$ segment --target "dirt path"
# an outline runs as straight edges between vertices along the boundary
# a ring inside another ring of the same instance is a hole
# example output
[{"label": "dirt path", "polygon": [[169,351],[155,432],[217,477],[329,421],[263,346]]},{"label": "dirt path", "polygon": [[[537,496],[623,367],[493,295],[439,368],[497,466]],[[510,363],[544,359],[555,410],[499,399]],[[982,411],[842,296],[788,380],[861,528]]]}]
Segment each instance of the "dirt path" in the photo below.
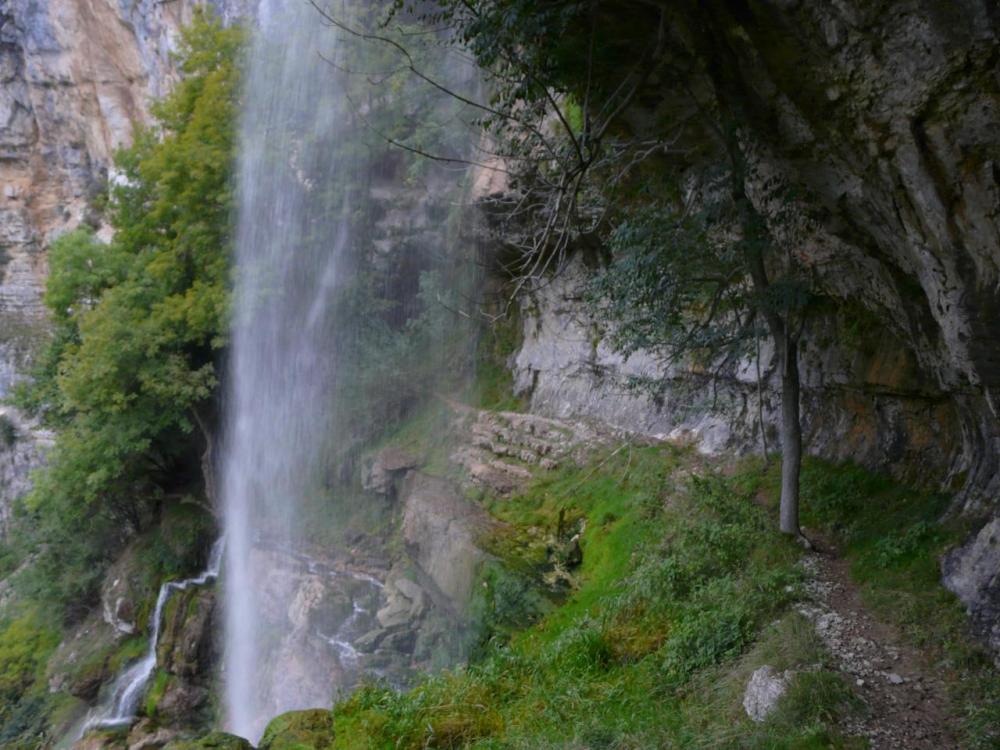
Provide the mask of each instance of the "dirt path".
[{"label": "dirt path", "polygon": [[873,750],[945,750],[956,746],[955,738],[948,728],[947,703],[943,696],[944,686],[918,650],[904,643],[894,627],[875,618],[863,604],[857,585],[850,580],[847,562],[838,556],[829,544],[821,542],[819,550],[805,555],[801,564],[807,570],[810,601],[799,606],[799,610],[815,624],[818,633],[832,654],[839,669],[849,677],[868,706],[868,714],[850,722],[846,729],[850,735],[867,737]]}]

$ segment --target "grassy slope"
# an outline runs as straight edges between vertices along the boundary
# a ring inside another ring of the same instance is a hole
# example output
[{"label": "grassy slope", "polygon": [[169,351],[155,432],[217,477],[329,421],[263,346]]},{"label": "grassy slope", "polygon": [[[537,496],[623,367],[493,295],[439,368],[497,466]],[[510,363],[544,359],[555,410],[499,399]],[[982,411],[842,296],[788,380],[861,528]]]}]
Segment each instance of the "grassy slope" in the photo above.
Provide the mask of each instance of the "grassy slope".
[{"label": "grassy slope", "polygon": [[[504,557],[505,568],[523,579],[541,574],[561,512],[567,535],[585,524],[582,567],[575,573],[579,588],[548,612],[519,587],[487,575],[483,582],[487,631],[494,636],[470,667],[432,678],[404,695],[374,685],[362,689],[334,710],[338,748],[447,748],[854,747],[835,732],[838,717],[857,708],[848,684],[826,668],[826,656],[808,624],[790,609],[798,590],[797,550],[773,531],[773,519],[753,500],[757,487],[745,477],[688,476],[696,459],[673,448],[635,448],[605,456],[584,469],[569,468],[544,476],[519,498],[493,503],[492,511],[510,525],[502,538],[492,540],[493,549]],[[747,720],[740,702],[749,672],[764,662],[780,669],[802,669],[778,712],[759,726]],[[518,605],[522,622],[536,621],[524,629],[516,629]]]}]

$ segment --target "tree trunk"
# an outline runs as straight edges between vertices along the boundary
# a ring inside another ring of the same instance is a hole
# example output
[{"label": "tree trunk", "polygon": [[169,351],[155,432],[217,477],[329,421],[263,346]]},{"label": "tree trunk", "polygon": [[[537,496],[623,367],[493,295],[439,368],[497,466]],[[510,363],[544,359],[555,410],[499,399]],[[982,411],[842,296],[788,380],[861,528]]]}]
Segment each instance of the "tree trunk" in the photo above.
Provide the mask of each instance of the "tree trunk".
[{"label": "tree trunk", "polygon": [[191,413],[202,434],[205,444],[205,448],[201,458],[201,468],[203,476],[205,492],[209,507],[215,516],[219,515],[214,457],[214,437],[211,429],[205,419],[200,413],[196,407],[192,407]]},{"label": "tree trunk", "polygon": [[799,515],[799,486],[802,445],[800,419],[800,392],[799,369],[796,343],[791,337],[786,335],[783,348],[782,379],[782,475],[780,505],[780,531],[795,536],[800,536]]}]

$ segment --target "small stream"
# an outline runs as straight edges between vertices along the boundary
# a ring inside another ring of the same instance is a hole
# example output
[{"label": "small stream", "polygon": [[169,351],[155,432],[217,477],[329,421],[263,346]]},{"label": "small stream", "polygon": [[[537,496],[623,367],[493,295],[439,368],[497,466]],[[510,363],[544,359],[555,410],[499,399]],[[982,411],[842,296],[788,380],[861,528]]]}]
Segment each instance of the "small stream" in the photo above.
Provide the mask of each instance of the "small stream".
[{"label": "small stream", "polygon": [[200,587],[215,581],[219,574],[225,543],[224,535],[214,542],[206,569],[197,576],[179,581],[170,581],[161,585],[151,621],[152,629],[146,654],[138,661],[132,664],[116,678],[106,699],[89,713],[74,738],[78,739],[92,729],[121,727],[132,723],[136,717],[137,710],[157,665],[157,650],[162,623],[163,610],[173,594],[191,587]]}]

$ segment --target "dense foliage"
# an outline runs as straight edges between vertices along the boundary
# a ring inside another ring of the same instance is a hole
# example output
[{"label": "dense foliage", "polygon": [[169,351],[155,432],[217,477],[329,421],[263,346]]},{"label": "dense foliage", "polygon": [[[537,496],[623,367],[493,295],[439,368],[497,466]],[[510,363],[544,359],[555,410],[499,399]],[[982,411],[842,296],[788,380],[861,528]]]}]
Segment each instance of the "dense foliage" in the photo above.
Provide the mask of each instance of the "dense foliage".
[{"label": "dense foliage", "polygon": [[56,330],[31,384],[20,393],[20,400],[58,430],[57,442],[25,503],[33,539],[40,553],[29,576],[38,591],[66,604],[71,616],[87,605],[107,557],[121,546],[115,542],[144,528],[170,495],[183,491],[197,469],[195,426],[210,415],[218,349],[225,343],[235,106],[238,93],[238,57],[242,35],[238,29],[225,29],[206,13],[199,12],[181,37],[179,66],[183,77],[171,95],[153,106],[154,126],[139,131],[132,146],[118,154],[108,211],[115,238],[106,244],[85,228],[65,235],[53,242],[45,300],[53,315]]}]

